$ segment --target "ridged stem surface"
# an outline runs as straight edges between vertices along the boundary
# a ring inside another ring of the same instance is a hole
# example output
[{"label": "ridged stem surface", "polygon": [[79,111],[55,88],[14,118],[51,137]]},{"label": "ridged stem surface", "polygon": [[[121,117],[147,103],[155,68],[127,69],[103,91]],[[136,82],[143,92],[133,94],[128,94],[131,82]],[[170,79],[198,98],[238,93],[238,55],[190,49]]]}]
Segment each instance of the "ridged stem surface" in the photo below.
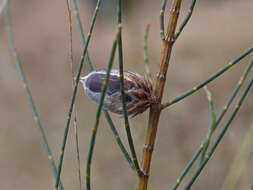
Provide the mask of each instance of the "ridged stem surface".
[{"label": "ridged stem surface", "polygon": [[157,76],[155,88],[154,93],[157,98],[157,104],[154,104],[150,109],[148,127],[143,151],[142,164],[141,164],[144,175],[140,176],[139,185],[138,190],[146,190],[148,182],[151,162],[153,149],[154,147],[156,137],[157,129],[159,121],[161,109],[161,102],[165,85],[166,80],[166,76],[168,68],[173,45],[174,43],[174,39],[175,31],[177,23],[181,4],[181,0],[173,0],[171,10],[170,9],[168,24],[166,36],[163,40],[163,46],[161,56],[160,66],[160,70]]}]

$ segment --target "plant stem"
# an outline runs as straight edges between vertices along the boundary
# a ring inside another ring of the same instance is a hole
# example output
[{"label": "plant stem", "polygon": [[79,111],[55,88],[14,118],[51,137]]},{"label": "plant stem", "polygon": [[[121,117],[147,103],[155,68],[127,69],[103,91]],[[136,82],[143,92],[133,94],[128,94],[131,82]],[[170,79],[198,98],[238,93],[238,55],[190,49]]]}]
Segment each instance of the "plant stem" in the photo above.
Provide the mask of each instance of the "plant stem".
[{"label": "plant stem", "polygon": [[117,130],[116,129],[116,128],[108,112],[104,110],[104,114],[109,125],[112,131],[116,141],[119,147],[123,154],[123,155],[129,164],[131,168],[135,171],[136,169],[134,166],[134,164],[130,156],[121,140],[121,139]]},{"label": "plant stem", "polygon": [[[4,18],[5,24],[8,40],[8,44],[10,51],[12,55],[15,60],[16,67],[17,73],[18,71],[19,78],[22,84],[24,92],[25,92],[28,104],[32,114],[35,124],[35,128],[37,129],[38,135],[40,139],[43,146],[44,150],[47,154],[47,157],[54,176],[56,180],[57,176],[57,169],[54,161],[52,152],[48,142],[46,136],[45,132],[42,126],[40,118],[33,100],[32,94],[27,83],[25,76],[19,56],[18,56],[16,48],[14,44],[14,39],[12,30],[11,25],[11,20],[9,12],[9,0],[8,2],[7,0],[6,5],[4,12],[5,13]],[[59,185],[61,190],[64,190],[64,188],[59,178]]]},{"label": "plant stem", "polygon": [[133,140],[131,133],[130,125],[128,117],[128,114],[126,106],[125,97],[124,84],[123,59],[122,37],[122,26],[121,28],[122,22],[122,0],[118,0],[118,11],[117,9],[118,15],[118,24],[119,28],[118,45],[119,66],[120,74],[120,84],[121,98],[123,110],[123,115],[125,124],[125,128],[129,145],[131,153],[134,166],[138,174],[139,173],[140,174],[141,173],[137,157],[134,145]]},{"label": "plant stem", "polygon": [[[135,170],[135,168],[127,150],[122,142],[122,141],[114,124],[108,111],[104,110],[103,110],[105,117],[109,126],[113,133],[115,139],[119,147],[123,154],[123,155],[133,170]],[[75,18],[77,27],[79,32],[81,43],[82,48],[84,48],[86,42],[80,17],[79,12],[77,1],[78,0],[72,0],[72,5],[73,11]],[[94,67],[90,60],[88,50],[87,51],[85,58],[86,59],[85,62],[88,66],[88,68],[89,72],[90,72],[94,70]]]},{"label": "plant stem", "polygon": [[164,31],[164,14],[167,3],[167,0],[163,0],[162,5],[161,3],[160,14],[160,33],[161,39],[164,39],[165,38]]},{"label": "plant stem", "polygon": [[187,24],[191,17],[195,6],[196,0],[192,0],[192,2],[186,16],[185,17],[179,26],[179,28],[175,35],[176,40],[180,35],[184,28]]},{"label": "plant stem", "polygon": [[148,40],[150,28],[150,24],[149,23],[146,27],[145,31],[144,40],[144,65],[146,72],[147,77],[153,84],[153,76],[150,69],[150,64],[148,54]]},{"label": "plant stem", "polygon": [[61,147],[61,152],[58,164],[58,171],[57,178],[55,184],[55,189],[58,189],[61,173],[63,162],[67,140],[69,129],[71,119],[74,106],[76,98],[78,87],[80,77],[83,66],[86,53],[87,53],[88,47],[91,37],[95,23],[100,5],[101,5],[101,0],[98,0],[97,3],[93,16],[86,42],[84,47],[80,62],[77,74],[75,81],[75,84],[74,89],[72,93],[69,110],[67,116],[66,126],[65,126],[63,139]]},{"label": "plant stem", "polygon": [[184,178],[189,171],[191,169],[195,162],[198,158],[202,151],[203,144],[201,144],[201,145],[197,151],[195,153],[191,159],[187,164],[185,168],[182,171],[179,178],[177,179],[176,183],[172,188],[172,190],[176,190],[181,183]]},{"label": "plant stem", "polygon": [[[220,123],[224,117],[232,103],[234,99],[238,93],[241,87],[244,83],[253,65],[253,59],[247,66],[244,71],[242,75],[234,88],[231,93],[231,94],[223,107],[223,108],[216,121],[215,126],[213,126],[213,130],[216,130],[217,127]],[[184,178],[195,162],[202,151],[202,150],[204,146],[205,138],[203,141],[196,152],[191,160],[183,170],[182,174],[179,175],[181,176],[177,179],[177,183],[173,186],[173,188],[171,189],[176,190],[181,183]]]},{"label": "plant stem", "polygon": [[145,143],[143,151],[142,164],[142,168],[144,175],[140,177],[139,186],[138,190],[146,190],[148,182],[151,162],[153,149],[154,147],[156,136],[161,110],[161,102],[165,85],[166,77],[173,45],[175,40],[174,36],[180,9],[181,4],[181,0],[173,0],[172,2],[167,29],[167,33],[165,38],[163,41],[163,47],[161,57],[160,66],[160,70],[157,76],[155,89],[154,90],[154,94],[157,99],[157,104],[154,104],[150,109],[149,119],[148,126]]},{"label": "plant stem", "polygon": [[253,77],[245,88],[242,94],[239,99],[237,104],[235,105],[234,109],[225,126],[222,130],[220,134],[215,141],[210,150],[206,155],[204,160],[203,160],[201,164],[195,172],[192,177],[189,181],[184,189],[185,190],[190,190],[191,187],[201,172],[208,162],[215,151],[217,147],[221,141],[230,125],[238,112],[241,106],[241,105],[249,92],[253,84]]},{"label": "plant stem", "polygon": [[114,60],[116,50],[117,46],[117,43],[119,35],[119,30],[118,30],[114,40],[110,55],[109,61],[108,63],[106,76],[104,82],[103,89],[101,94],[99,103],[96,114],[96,120],[94,126],[92,130],[92,134],[90,142],[89,150],[88,155],[86,167],[86,189],[89,190],[91,189],[90,179],[91,173],[91,167],[93,155],[94,150],[95,146],[97,132],[99,125],[100,118],[103,107],[104,100],[106,95],[106,91],[108,87],[109,83],[110,74]]},{"label": "plant stem", "polygon": [[209,109],[211,121],[209,125],[208,132],[206,138],[203,143],[202,154],[201,153],[200,164],[204,160],[209,144],[210,144],[211,138],[216,127],[217,117],[215,111],[214,103],[213,101],[212,94],[208,89],[207,87],[204,87],[204,89],[206,93],[207,99],[208,99]]},{"label": "plant stem", "polygon": [[[78,29],[81,42],[81,45],[83,49],[85,46],[86,41],[85,36],[84,34],[82,25],[80,16],[78,7],[77,0],[72,0],[72,5],[73,13],[75,17],[74,17],[76,22],[77,28]],[[87,64],[89,72],[90,71],[92,71],[94,69],[90,59],[88,51],[87,52],[85,58],[85,63]]]},{"label": "plant stem", "polygon": [[251,124],[250,128],[247,130],[244,138],[242,143],[238,149],[237,153],[229,169],[228,175],[226,176],[223,184],[221,190],[235,190],[236,188],[238,183],[242,177],[243,173],[247,171],[244,170],[247,169],[247,165],[252,154],[253,150],[253,145],[252,141],[253,137],[253,124]]},{"label": "plant stem", "polygon": [[[72,90],[74,90],[75,81],[75,77],[73,65],[74,64],[73,55],[73,40],[72,35],[73,37],[72,20],[72,14],[69,1],[70,0],[66,0],[68,16],[69,24],[69,30],[70,52],[69,51],[70,57],[70,63],[71,75],[71,79],[72,83],[71,84]],[[79,189],[81,190],[82,188],[81,171],[80,157],[78,132],[77,117],[77,112],[75,104],[74,106],[74,114],[73,123],[75,140],[77,165],[77,173],[79,185]]]},{"label": "plant stem", "polygon": [[246,50],[240,54],[240,55],[233,59],[227,64],[222,68],[215,73],[211,75],[208,79],[200,83],[192,88],[181,94],[172,99],[166,103],[165,102],[162,106],[162,109],[166,108],[180,101],[188,96],[189,96],[196,92],[215,79],[231,68],[248,55],[253,52],[253,45]]}]

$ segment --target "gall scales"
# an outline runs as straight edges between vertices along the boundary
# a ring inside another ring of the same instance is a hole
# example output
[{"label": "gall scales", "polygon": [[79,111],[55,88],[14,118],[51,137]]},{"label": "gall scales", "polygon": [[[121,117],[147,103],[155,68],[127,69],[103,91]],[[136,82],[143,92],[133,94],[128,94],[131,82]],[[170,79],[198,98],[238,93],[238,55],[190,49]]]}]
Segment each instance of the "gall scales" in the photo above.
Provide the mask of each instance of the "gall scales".
[{"label": "gall scales", "polygon": [[[146,78],[134,72],[124,71],[124,83],[125,101],[128,115],[133,117],[143,112],[153,104],[155,103],[155,97],[153,96],[153,92],[152,83]],[[119,70],[112,69],[110,73],[109,82],[104,101],[103,108],[104,109],[117,114],[123,114],[123,110],[120,87],[120,74]],[[97,103],[99,102],[103,87],[104,82],[106,75],[106,69],[101,69],[97,70],[94,70],[84,77],[81,77],[80,80],[83,86],[85,94],[90,98]]]}]

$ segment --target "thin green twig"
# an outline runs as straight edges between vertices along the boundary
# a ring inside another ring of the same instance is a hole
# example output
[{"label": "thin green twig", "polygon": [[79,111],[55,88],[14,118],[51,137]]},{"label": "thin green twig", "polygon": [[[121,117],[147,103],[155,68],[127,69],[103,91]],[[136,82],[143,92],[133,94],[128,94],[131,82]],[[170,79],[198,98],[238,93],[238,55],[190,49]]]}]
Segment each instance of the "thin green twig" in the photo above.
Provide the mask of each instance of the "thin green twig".
[{"label": "thin green twig", "polygon": [[[77,0],[72,0],[72,5],[73,13],[75,17],[76,24],[78,29],[81,42],[82,49],[83,48],[85,47],[86,39],[85,41],[85,36],[83,30],[82,24],[79,11],[78,7]],[[85,58],[85,62],[88,66],[88,70],[91,71],[94,69],[94,68],[91,62],[88,51],[87,52]]]},{"label": "thin green twig", "polygon": [[253,150],[253,145],[252,141],[253,137],[253,122],[250,127],[247,131],[244,138],[243,137],[243,141],[238,149],[238,151],[235,158],[234,159],[231,166],[230,165],[229,171],[226,177],[222,186],[221,190],[235,190],[238,183],[249,163],[248,162],[252,154]]},{"label": "thin green twig", "polygon": [[253,77],[250,82],[248,84],[243,91],[243,92],[234,108],[234,109],[228,120],[225,125],[221,132],[217,138],[211,148],[207,155],[206,153],[205,159],[202,162],[200,166],[198,168],[194,173],[192,177],[187,184],[184,189],[185,190],[189,190],[203,169],[206,165],[210,158],[213,154],[227,131],[229,127],[239,110],[242,104],[250,90],[251,86],[252,88],[253,81]]},{"label": "thin green twig", "polygon": [[130,149],[132,155],[132,159],[137,172],[140,173],[140,169],[136,153],[132,137],[131,132],[130,125],[128,117],[128,113],[127,111],[125,99],[124,82],[123,62],[123,58],[122,41],[122,26],[121,28],[122,22],[122,0],[118,0],[118,9],[117,7],[118,17],[119,34],[118,41],[118,51],[119,61],[120,79],[120,86],[122,103],[124,120],[125,122],[125,127],[127,135],[127,137]]},{"label": "thin green twig", "polygon": [[[69,2],[69,0],[66,0],[67,8],[69,23],[69,32],[70,50],[70,64],[71,74],[72,88],[73,91],[74,87],[75,81],[74,74],[75,76],[74,72],[73,63],[74,65],[73,52],[73,40],[72,35],[73,37],[72,22],[72,17],[71,10]],[[77,173],[79,184],[79,189],[81,190],[82,188],[81,171],[80,157],[79,144],[78,132],[77,117],[77,111],[75,105],[74,106],[74,119],[73,123],[75,139],[76,150],[77,168]]]},{"label": "thin green twig", "polygon": [[199,156],[202,150],[202,145],[195,153],[192,158],[187,164],[186,166],[182,171],[179,178],[177,180],[175,185],[170,189],[175,190],[176,190],[181,183],[184,178],[189,171],[192,167],[195,162]]},{"label": "thin green twig", "polygon": [[160,33],[161,39],[165,39],[164,28],[164,17],[165,9],[167,4],[167,0],[163,0],[161,5],[160,14]]},{"label": "thin green twig", "polygon": [[146,72],[147,78],[152,82],[153,82],[153,78],[152,74],[150,70],[150,64],[148,54],[148,40],[150,28],[150,24],[147,24],[145,31],[144,40],[144,65]]},{"label": "thin green twig", "polygon": [[[216,122],[214,127],[213,125],[213,130],[215,130],[220,123],[221,121],[224,117],[228,109],[231,105],[234,99],[235,98],[244,82],[253,66],[253,59],[247,66],[244,71],[238,82],[233,90],[226,103],[218,117],[218,118]],[[196,152],[193,157],[188,163],[186,167],[185,167],[177,180],[177,183],[171,188],[174,190],[176,190],[181,183],[184,178],[189,171],[192,167],[194,163],[195,162],[202,151],[204,145],[203,141]]]},{"label": "thin green twig", "polygon": [[203,143],[202,153],[201,154],[200,163],[204,160],[205,156],[206,153],[211,140],[211,138],[216,126],[216,115],[215,111],[214,104],[211,92],[209,91],[207,87],[204,87],[204,89],[206,93],[207,99],[208,99],[209,109],[211,121],[208,129],[208,133],[206,138]]},{"label": "thin green twig", "polygon": [[195,6],[196,0],[192,0],[191,4],[186,16],[185,17],[179,26],[178,30],[175,34],[175,39],[177,39],[180,35],[184,28],[187,24],[191,17]]},{"label": "thin green twig", "polygon": [[[15,47],[14,42],[13,34],[11,26],[11,20],[9,12],[9,2],[8,0],[4,11],[6,13],[5,14],[4,18],[6,31],[8,39],[8,43],[10,51],[12,55],[15,60],[16,68],[17,71],[25,93],[26,95],[27,101],[29,105],[30,111],[31,109],[32,114],[38,134],[39,137],[43,146],[44,150],[47,154],[50,166],[55,177],[56,179],[57,174],[57,170],[54,161],[52,152],[47,140],[46,135],[42,126],[38,112],[34,103],[32,95],[27,83],[22,66],[19,56],[17,55],[17,51]],[[61,190],[65,190],[61,182],[59,181]]]},{"label": "thin green twig", "polygon": [[[134,168],[133,163],[124,145],[114,124],[111,118],[109,113],[105,110],[103,112],[111,130],[112,130],[114,137],[123,154],[123,155],[132,168],[133,170]],[[76,0],[72,0],[72,2],[74,13],[76,20],[76,22],[80,36],[82,47],[84,47],[85,41],[85,37],[83,32],[83,28],[81,23],[78,6]],[[93,71],[94,68],[92,64],[88,55],[88,50],[87,53],[87,60],[85,61],[88,65],[89,70],[90,72]]]},{"label": "thin green twig", "polygon": [[71,98],[70,106],[69,111],[67,115],[67,119],[65,128],[64,133],[63,140],[61,148],[61,152],[58,165],[58,172],[57,179],[55,184],[55,188],[58,189],[59,183],[63,162],[64,155],[65,151],[65,148],[67,140],[68,133],[73,110],[76,98],[78,87],[80,77],[84,62],[88,47],[91,37],[95,23],[100,5],[101,5],[101,0],[98,0],[97,3],[93,16],[91,24],[88,35],[87,36],[87,40],[85,44],[81,58],[79,67],[75,81],[75,84],[73,92]]},{"label": "thin green twig", "polygon": [[113,133],[115,139],[120,149],[123,154],[123,155],[129,164],[132,169],[135,170],[136,170],[132,159],[131,158],[123,143],[115,126],[108,112],[108,111],[103,110],[104,114],[108,124],[109,124],[109,126]]},{"label": "thin green twig", "polygon": [[114,40],[110,56],[107,69],[106,77],[104,83],[103,88],[100,99],[96,114],[96,120],[94,126],[92,130],[92,134],[89,147],[87,163],[86,168],[86,189],[89,190],[91,189],[90,179],[91,175],[91,167],[93,155],[95,144],[96,136],[99,125],[100,117],[102,110],[105,96],[106,92],[109,82],[110,74],[112,67],[114,59],[117,46],[117,43],[119,35],[119,31],[118,31]]},{"label": "thin green twig", "polygon": [[[175,34],[175,39],[177,39],[180,35],[183,30],[187,24],[191,17],[195,6],[196,0],[192,0],[190,7],[185,17],[179,26],[179,27],[176,33]],[[160,35],[163,40],[165,38],[164,29],[164,17],[165,9],[167,4],[167,0],[163,0],[161,5],[160,14]]]},{"label": "thin green twig", "polygon": [[117,131],[115,126],[112,120],[107,111],[104,111],[104,114],[107,119],[107,121],[112,131],[116,141],[122,152],[125,158],[129,164],[130,166],[133,170],[136,170],[134,166],[134,164],[130,156],[122,142],[119,135],[118,131]]},{"label": "thin green twig", "polygon": [[200,83],[191,89],[177,96],[168,102],[163,104],[162,106],[162,110],[163,109],[172,105],[178,102],[202,88],[209,83],[221,75],[226,71],[236,64],[245,57],[251,53],[252,53],[253,49],[253,46],[250,47],[250,48],[246,50],[238,56],[232,60],[225,66],[217,72],[212,75],[205,81]]},{"label": "thin green twig", "polygon": [[219,116],[217,120],[216,126],[220,123],[228,109],[232,103],[234,99],[238,93],[242,85],[244,84],[245,80],[247,77],[253,66],[253,60],[251,60],[245,69],[237,84],[236,85],[227,101],[225,106],[223,107],[222,111]]},{"label": "thin green twig", "polygon": [[82,184],[81,169],[80,154],[79,142],[78,131],[77,116],[77,114],[75,110],[74,119],[74,124],[73,122],[74,130],[75,138],[76,152],[77,166],[78,170],[78,174],[79,188],[81,190],[82,188]]}]

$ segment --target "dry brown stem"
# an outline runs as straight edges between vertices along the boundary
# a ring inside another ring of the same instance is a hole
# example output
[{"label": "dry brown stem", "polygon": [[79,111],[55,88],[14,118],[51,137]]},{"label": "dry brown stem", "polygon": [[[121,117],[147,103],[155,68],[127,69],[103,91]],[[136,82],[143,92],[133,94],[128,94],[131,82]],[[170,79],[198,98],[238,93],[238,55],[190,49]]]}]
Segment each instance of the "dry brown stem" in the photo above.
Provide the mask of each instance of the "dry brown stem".
[{"label": "dry brown stem", "polygon": [[163,40],[163,45],[161,54],[160,65],[160,70],[157,76],[155,88],[154,92],[157,99],[157,104],[154,104],[150,109],[148,127],[143,152],[142,163],[142,167],[143,175],[139,179],[139,185],[138,190],[147,190],[147,187],[149,176],[152,154],[155,142],[158,124],[161,111],[161,102],[163,94],[165,84],[166,80],[166,76],[168,68],[173,45],[175,40],[175,31],[180,10],[181,0],[173,0],[169,15],[166,37]]}]

